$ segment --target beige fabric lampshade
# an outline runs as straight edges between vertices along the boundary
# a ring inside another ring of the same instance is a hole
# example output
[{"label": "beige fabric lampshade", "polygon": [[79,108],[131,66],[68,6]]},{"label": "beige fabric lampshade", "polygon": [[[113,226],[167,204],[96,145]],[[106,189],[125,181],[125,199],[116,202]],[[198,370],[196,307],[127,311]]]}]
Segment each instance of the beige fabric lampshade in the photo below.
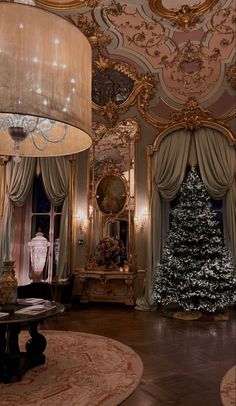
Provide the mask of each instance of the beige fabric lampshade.
[{"label": "beige fabric lampshade", "polygon": [[[17,114],[49,119],[47,120],[38,119],[45,136],[44,139],[39,131],[31,132],[20,144],[20,156],[43,156],[66,155],[84,150],[91,146],[91,125],[92,121],[91,88],[91,69],[92,60],[90,43],[78,28],[61,17],[39,8],[23,4],[0,2],[0,120],[10,114]],[[0,130],[0,154],[14,155],[13,142],[6,128]],[[67,124],[67,129],[63,138],[64,123]],[[64,138],[57,143],[58,139]],[[50,139],[49,143],[45,138]],[[38,145],[37,149],[34,144]]]}]

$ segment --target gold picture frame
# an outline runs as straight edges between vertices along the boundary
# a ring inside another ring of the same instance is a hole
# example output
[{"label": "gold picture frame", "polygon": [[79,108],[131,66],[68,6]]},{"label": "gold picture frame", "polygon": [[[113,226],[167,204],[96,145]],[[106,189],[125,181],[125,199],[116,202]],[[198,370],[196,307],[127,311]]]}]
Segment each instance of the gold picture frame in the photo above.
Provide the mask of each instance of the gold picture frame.
[{"label": "gold picture frame", "polygon": [[110,173],[112,174],[107,174],[100,179],[99,180],[96,187],[96,200],[98,208],[103,215],[108,216],[116,216],[122,213],[125,209],[127,201],[127,186],[126,182],[124,178],[118,175]]}]

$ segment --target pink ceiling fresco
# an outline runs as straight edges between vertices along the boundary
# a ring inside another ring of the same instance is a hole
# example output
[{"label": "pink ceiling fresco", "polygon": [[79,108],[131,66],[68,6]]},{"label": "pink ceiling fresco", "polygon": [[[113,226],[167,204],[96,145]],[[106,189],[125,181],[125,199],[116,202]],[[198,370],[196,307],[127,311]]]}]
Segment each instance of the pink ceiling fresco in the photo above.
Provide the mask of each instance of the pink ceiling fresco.
[{"label": "pink ceiling fresco", "polygon": [[[194,97],[205,107],[212,110],[218,117],[232,110],[235,105],[235,95],[232,83],[226,78],[226,72],[235,62],[235,31],[236,13],[234,0],[222,0],[200,17],[198,23],[188,31],[179,28],[171,20],[162,18],[152,11],[147,0],[115,0],[91,1],[81,1],[83,6],[66,10],[57,10],[62,14],[75,20],[82,17],[86,20],[95,24],[98,28],[109,40],[104,48],[94,48],[95,53],[99,52],[114,59],[128,63],[140,72],[154,75],[157,83],[156,88],[155,99],[151,101],[150,111],[165,120],[173,110],[180,109],[185,103],[189,97]],[[187,2],[180,0],[162,0],[163,5],[168,8],[177,9]],[[205,1],[190,0],[188,6],[195,6]]]},{"label": "pink ceiling fresco", "polygon": [[107,13],[106,22],[110,30],[115,33],[119,41],[116,48],[112,51],[112,43],[108,49],[116,54],[135,55],[137,60],[142,60],[151,72],[156,72],[159,76],[159,89],[163,98],[168,97],[176,102],[185,102],[189,96],[195,96],[200,101],[208,100],[221,90],[224,77],[226,62],[230,63],[234,55],[235,41],[234,31],[235,13],[232,1],[230,4],[225,4],[225,8],[215,7],[210,16],[203,21],[200,26],[188,33],[184,32],[179,35],[171,25],[159,19],[155,16],[143,14],[142,9],[134,4],[126,4],[121,15],[117,16]]}]

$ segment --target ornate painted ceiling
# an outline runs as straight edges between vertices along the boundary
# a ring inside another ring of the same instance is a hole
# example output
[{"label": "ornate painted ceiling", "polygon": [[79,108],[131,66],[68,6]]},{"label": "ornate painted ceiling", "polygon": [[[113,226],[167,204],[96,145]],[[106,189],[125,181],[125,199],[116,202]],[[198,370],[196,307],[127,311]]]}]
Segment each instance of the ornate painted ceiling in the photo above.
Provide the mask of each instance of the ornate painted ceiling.
[{"label": "ornate painted ceiling", "polygon": [[50,9],[68,19],[79,27],[88,38],[92,46],[94,63],[93,92],[94,112],[104,118],[108,125],[115,125],[118,119],[134,105],[137,109],[137,115],[155,126],[155,121],[161,123],[166,121],[177,111],[182,109],[187,102],[193,98],[204,108],[210,111],[216,119],[231,114],[235,106],[236,72],[235,45],[235,31],[236,13],[234,0],[192,0],[187,2],[182,0],[62,0],[37,0],[37,5]]}]

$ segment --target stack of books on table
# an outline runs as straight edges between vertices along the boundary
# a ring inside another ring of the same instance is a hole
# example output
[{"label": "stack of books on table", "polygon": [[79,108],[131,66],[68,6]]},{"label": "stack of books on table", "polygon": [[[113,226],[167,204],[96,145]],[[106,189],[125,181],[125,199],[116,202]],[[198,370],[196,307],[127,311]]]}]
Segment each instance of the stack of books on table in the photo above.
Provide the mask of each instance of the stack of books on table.
[{"label": "stack of books on table", "polygon": [[45,300],[41,298],[22,298],[17,300],[18,304],[23,305],[35,305],[44,304],[45,302]]},{"label": "stack of books on table", "polygon": [[18,314],[19,314],[31,316],[35,315],[36,316],[40,314],[46,313],[48,311],[56,307],[57,306],[53,303],[49,301],[43,299],[31,298],[27,298],[23,299],[18,299],[18,304],[25,306],[13,313]]},{"label": "stack of books on table", "polygon": [[0,312],[0,319],[3,319],[9,316],[9,313],[5,312]]},{"label": "stack of books on table", "polygon": [[30,306],[29,308],[29,306],[21,308],[21,309],[15,311],[14,314],[20,314],[24,315],[33,316],[39,315],[47,312],[47,307],[46,309],[44,305],[34,305]]}]

